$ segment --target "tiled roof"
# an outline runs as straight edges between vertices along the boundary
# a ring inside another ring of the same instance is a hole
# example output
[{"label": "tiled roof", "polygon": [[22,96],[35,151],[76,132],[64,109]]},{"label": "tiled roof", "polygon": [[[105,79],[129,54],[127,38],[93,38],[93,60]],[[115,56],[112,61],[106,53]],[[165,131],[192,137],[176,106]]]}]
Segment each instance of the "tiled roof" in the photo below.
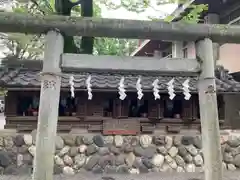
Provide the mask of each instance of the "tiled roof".
[{"label": "tiled roof", "polygon": [[[161,91],[167,91],[167,83],[173,78],[175,78],[174,87],[175,91],[182,91],[182,84],[188,77],[190,80],[190,89],[193,93],[197,91],[197,86],[198,78],[195,76],[190,77],[185,75],[177,76],[169,76],[158,74],[153,75],[149,75],[145,73],[135,75],[130,72],[123,74],[118,73],[96,72],[92,73],[83,72],[79,72],[75,73],[64,73],[62,77],[62,88],[69,88],[69,78],[72,74],[74,77],[74,84],[75,88],[80,89],[86,89],[86,85],[85,82],[90,74],[92,78],[91,81],[93,89],[112,89],[117,91],[118,85],[122,76],[125,78],[125,83],[126,89],[131,90],[135,90],[135,86],[138,78],[141,76],[141,83],[144,90],[152,90],[152,84],[154,80],[158,78]],[[0,85],[3,87],[26,87],[24,88],[40,87],[40,80],[39,75],[40,71],[38,70],[22,68],[5,68],[0,71]],[[240,83],[234,80],[223,67],[219,67],[216,71],[216,76],[217,92],[240,92]]]}]

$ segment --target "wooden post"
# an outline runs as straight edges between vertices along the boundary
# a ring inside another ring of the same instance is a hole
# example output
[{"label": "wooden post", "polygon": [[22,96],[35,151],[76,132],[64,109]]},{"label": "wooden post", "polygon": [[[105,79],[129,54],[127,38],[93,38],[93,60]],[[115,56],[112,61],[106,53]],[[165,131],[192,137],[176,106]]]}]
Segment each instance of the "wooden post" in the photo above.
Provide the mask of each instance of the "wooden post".
[{"label": "wooden post", "polygon": [[34,160],[33,180],[52,180],[53,178],[54,155],[55,145],[55,138],[57,129],[59,101],[60,95],[61,77],[57,75],[61,72],[60,66],[60,56],[63,52],[63,44],[64,44],[62,35],[59,32],[51,31],[47,33],[45,46],[43,67],[40,100],[37,132],[36,141],[36,152]]},{"label": "wooden post", "polygon": [[219,125],[217,104],[216,91],[215,75],[214,70],[213,47],[213,43],[210,39],[206,38],[206,39],[202,40],[197,43],[197,56],[202,64],[202,71],[200,75],[199,86],[199,97],[200,111],[202,134],[202,140],[203,146],[204,160],[205,180],[222,180],[222,158],[221,153],[220,138]]}]

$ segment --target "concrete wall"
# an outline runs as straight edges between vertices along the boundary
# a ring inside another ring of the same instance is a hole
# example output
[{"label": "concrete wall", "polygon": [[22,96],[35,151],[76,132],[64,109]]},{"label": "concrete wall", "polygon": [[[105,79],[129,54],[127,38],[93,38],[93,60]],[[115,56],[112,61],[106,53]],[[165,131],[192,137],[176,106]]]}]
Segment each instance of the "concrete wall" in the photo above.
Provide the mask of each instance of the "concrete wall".
[{"label": "concrete wall", "polygon": [[[54,158],[55,162],[54,170],[55,174],[62,173],[68,175],[89,171],[95,173],[128,173],[135,174],[151,172],[202,172],[204,161],[202,151],[201,137],[196,135],[180,136],[147,135],[135,136],[118,136],[86,135],[77,135],[70,134],[62,136],[57,136],[55,145],[56,149]],[[35,153],[35,130],[32,134],[0,135],[0,174],[27,174],[31,173],[33,160]],[[223,158],[223,165],[224,169],[232,171],[240,169],[240,139],[227,135],[221,136]]]}]

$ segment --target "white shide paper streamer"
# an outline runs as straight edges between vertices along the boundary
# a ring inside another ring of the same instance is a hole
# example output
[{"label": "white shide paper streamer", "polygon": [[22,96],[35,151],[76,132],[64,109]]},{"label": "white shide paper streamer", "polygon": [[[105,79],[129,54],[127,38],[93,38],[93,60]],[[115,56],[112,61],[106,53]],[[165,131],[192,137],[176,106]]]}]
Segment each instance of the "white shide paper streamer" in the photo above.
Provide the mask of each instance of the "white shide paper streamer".
[{"label": "white shide paper streamer", "polygon": [[120,100],[124,100],[126,97],[127,96],[125,92],[126,92],[124,82],[124,77],[122,77],[119,83],[119,87],[118,88],[119,92],[118,92],[120,96],[119,97]]},{"label": "white shide paper streamer", "polygon": [[155,80],[154,81],[152,85],[153,87],[153,93],[155,100],[160,99],[159,91],[159,87],[160,88],[158,84],[159,82],[159,80],[157,79]]},{"label": "white shide paper streamer", "polygon": [[74,77],[72,76],[70,76],[69,81],[70,87],[71,97],[74,98],[75,97],[74,88]]},{"label": "white shide paper streamer", "polygon": [[174,85],[173,84],[175,80],[174,79],[174,78],[167,83],[168,87],[167,90],[168,88],[169,99],[172,100],[173,100],[176,95],[174,92]]},{"label": "white shide paper streamer", "polygon": [[137,97],[140,101],[142,99],[143,95],[142,91],[141,78],[139,77],[137,81],[136,86],[138,97]]},{"label": "white shide paper streamer", "polygon": [[189,84],[190,80],[188,79],[187,79],[183,82],[182,86],[183,84],[183,88],[181,89],[183,89],[183,93],[185,97],[184,98],[185,100],[189,100],[191,97],[191,96],[189,88]]},{"label": "white shide paper streamer", "polygon": [[91,75],[89,75],[86,81],[86,83],[88,94],[88,100],[92,100],[93,94],[92,96],[92,91],[91,86],[92,88],[91,79]]}]

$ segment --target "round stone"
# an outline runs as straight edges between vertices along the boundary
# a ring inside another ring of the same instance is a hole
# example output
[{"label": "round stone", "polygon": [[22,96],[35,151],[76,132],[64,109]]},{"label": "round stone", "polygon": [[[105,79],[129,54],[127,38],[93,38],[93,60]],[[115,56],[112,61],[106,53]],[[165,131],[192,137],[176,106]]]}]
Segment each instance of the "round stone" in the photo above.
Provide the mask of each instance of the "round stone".
[{"label": "round stone", "polygon": [[104,143],[107,144],[113,144],[114,140],[114,137],[112,136],[105,136],[104,139]]},{"label": "round stone", "polygon": [[73,164],[73,160],[72,159],[69,155],[65,155],[63,159],[64,163],[67,165],[71,166]]},{"label": "round stone", "polygon": [[195,146],[191,145],[187,145],[189,146],[186,146],[186,149],[191,155],[196,156],[198,153],[198,151]]},{"label": "round stone", "polygon": [[181,145],[182,137],[183,136],[175,136],[173,139],[173,144],[176,146],[180,146]]},{"label": "round stone", "polygon": [[227,164],[227,169],[231,171],[233,171],[237,170],[236,166],[233,164]]},{"label": "round stone", "polygon": [[116,135],[114,139],[114,143],[116,147],[121,147],[123,143],[123,137],[119,135]]},{"label": "round stone", "polygon": [[202,166],[203,164],[203,160],[202,156],[198,154],[199,155],[196,155],[193,159],[196,166]]},{"label": "round stone", "polygon": [[152,160],[152,164],[157,167],[163,166],[162,165],[164,162],[164,156],[160,154],[157,154],[153,156]]},{"label": "round stone", "polygon": [[74,159],[74,163],[77,167],[78,168],[82,167],[82,165],[83,167],[86,161],[86,156],[82,154],[79,154],[75,156]]},{"label": "round stone", "polygon": [[23,135],[24,143],[29,146],[32,145],[33,141],[31,134],[25,134]]},{"label": "round stone", "polygon": [[[14,144],[18,147],[22,147],[20,146],[24,145],[25,141],[24,143],[24,139],[22,135],[17,135],[14,139]],[[1,146],[1,145],[0,144],[0,146]]]},{"label": "round stone", "polygon": [[64,167],[64,162],[60,157],[56,155],[54,158],[55,164],[62,167],[63,165]]},{"label": "round stone", "polygon": [[139,174],[140,173],[139,169],[133,168],[132,167],[129,171],[130,174]]},{"label": "round stone", "polygon": [[89,145],[93,143],[93,136],[91,135],[87,135],[82,138],[82,142],[87,145]]},{"label": "round stone", "polygon": [[154,136],[153,141],[154,144],[159,145],[165,145],[165,137],[163,136]]},{"label": "round stone", "polygon": [[235,156],[234,159],[233,164],[238,167],[240,168],[240,154],[239,154]]},{"label": "round stone", "polygon": [[5,168],[5,167],[9,166],[12,162],[11,158],[10,157],[8,152],[4,151],[0,151],[0,168],[1,166]]},{"label": "round stone", "polygon": [[92,170],[95,165],[97,165],[100,159],[100,156],[98,155],[94,155],[90,157],[87,161],[85,167],[85,169],[89,171]]},{"label": "round stone", "polygon": [[125,161],[126,155],[122,154],[121,154],[117,156],[116,155],[116,159],[115,163],[117,166],[122,165],[126,162]]},{"label": "round stone", "polygon": [[183,158],[181,156],[177,155],[175,158],[176,163],[180,166],[183,167],[185,166],[185,162]]},{"label": "round stone", "polygon": [[83,145],[80,145],[78,149],[80,153],[85,153],[87,149],[87,146],[85,144],[81,144]]},{"label": "round stone", "polygon": [[165,155],[169,152],[167,150],[164,146],[161,146],[157,147],[157,152],[163,155]]},{"label": "round stone", "polygon": [[125,144],[123,144],[121,149],[126,153],[129,153],[133,151],[133,146],[132,146],[129,144],[123,143]]},{"label": "round stone", "polygon": [[27,154],[23,154],[23,160],[24,164],[28,165],[32,165],[33,163],[33,156],[28,153]]},{"label": "round stone", "polygon": [[170,164],[164,163],[160,169],[159,168],[160,172],[172,172],[172,168],[168,165]]},{"label": "round stone", "polygon": [[184,168],[180,166],[178,166],[176,171],[179,172],[185,172]]},{"label": "round stone", "polygon": [[186,145],[190,145],[194,144],[194,137],[190,136],[183,136],[182,139],[182,143],[180,144]]},{"label": "round stone", "polygon": [[99,147],[103,147],[104,145],[104,140],[102,136],[101,135],[97,135],[93,137],[93,142]]},{"label": "round stone", "polygon": [[8,149],[12,148],[14,144],[13,139],[13,137],[11,136],[5,136],[4,139],[4,146],[7,150]]},{"label": "round stone", "polygon": [[78,153],[78,147],[72,146],[74,147],[71,147],[69,151],[69,155],[72,157],[76,156]]},{"label": "round stone", "polygon": [[125,161],[127,165],[131,167],[132,166],[134,162],[136,157],[135,156],[132,152],[128,154],[127,154],[125,158]]},{"label": "round stone", "polygon": [[189,172],[195,172],[196,167],[195,166],[194,164],[187,164],[186,167],[186,171]]},{"label": "round stone", "polygon": [[184,159],[186,163],[191,163],[193,161],[193,157],[189,154],[188,154],[182,158]]},{"label": "round stone", "polygon": [[89,145],[86,150],[86,153],[88,156],[93,154],[97,152],[98,150],[97,146],[93,144],[91,145]]},{"label": "round stone", "polygon": [[23,159],[23,155],[21,154],[17,154],[17,166],[19,167],[23,165],[24,164]]},{"label": "round stone", "polygon": [[138,146],[134,148],[134,152],[136,156],[140,156],[138,157],[144,156],[145,151],[144,150],[142,147]]},{"label": "round stone", "polygon": [[34,146],[36,144],[36,140],[37,130],[35,128],[31,133],[33,141]]},{"label": "round stone", "polygon": [[178,148],[177,148],[174,146],[170,148],[168,152],[171,157],[175,157],[178,153]]},{"label": "round stone", "polygon": [[83,144],[83,139],[82,141],[83,137],[81,136],[76,136],[75,143],[78,147],[79,146]]},{"label": "round stone", "polygon": [[64,143],[69,146],[74,146],[75,145],[76,137],[73,135],[65,135],[67,136],[63,136]]},{"label": "round stone", "polygon": [[0,137],[0,147],[3,147],[4,145],[4,138],[2,137]]},{"label": "round stone", "polygon": [[202,141],[201,136],[198,136],[194,137],[193,141],[193,145],[199,149],[202,149]]},{"label": "round stone", "polygon": [[140,138],[140,144],[143,148],[147,148],[152,142],[152,137],[148,135],[141,135]]},{"label": "round stone", "polygon": [[188,152],[184,146],[179,146],[178,149],[178,154],[183,157],[185,157],[188,153]]},{"label": "round stone", "polygon": [[228,144],[232,147],[236,147],[240,146],[240,138],[234,136],[230,136],[228,142],[227,140],[227,144]]},{"label": "round stone", "polygon": [[223,160],[227,163],[232,163],[234,159],[231,153],[223,153]]},{"label": "round stone", "polygon": [[30,154],[34,157],[36,152],[36,147],[33,145],[29,147],[28,150]]},{"label": "round stone", "polygon": [[165,145],[166,143],[165,147],[168,149],[170,149],[172,147],[173,143],[173,138],[169,136],[165,136]]},{"label": "round stone", "polygon": [[119,155],[120,153],[120,149],[114,146],[110,146],[112,147],[109,147],[110,152],[111,152],[116,155]]},{"label": "round stone", "polygon": [[105,147],[100,147],[98,150],[98,154],[102,156],[104,156],[110,153],[109,148]]},{"label": "round stone", "polygon": [[67,176],[71,175],[74,175],[75,173],[72,167],[66,166],[63,168],[63,174],[65,175],[69,175]]},{"label": "round stone", "polygon": [[59,155],[59,156],[63,156],[69,152],[70,148],[69,146],[65,146],[64,148],[60,150]]},{"label": "round stone", "polygon": [[57,150],[59,150],[63,148],[64,146],[64,142],[61,136],[56,136],[55,141],[55,146]]}]

